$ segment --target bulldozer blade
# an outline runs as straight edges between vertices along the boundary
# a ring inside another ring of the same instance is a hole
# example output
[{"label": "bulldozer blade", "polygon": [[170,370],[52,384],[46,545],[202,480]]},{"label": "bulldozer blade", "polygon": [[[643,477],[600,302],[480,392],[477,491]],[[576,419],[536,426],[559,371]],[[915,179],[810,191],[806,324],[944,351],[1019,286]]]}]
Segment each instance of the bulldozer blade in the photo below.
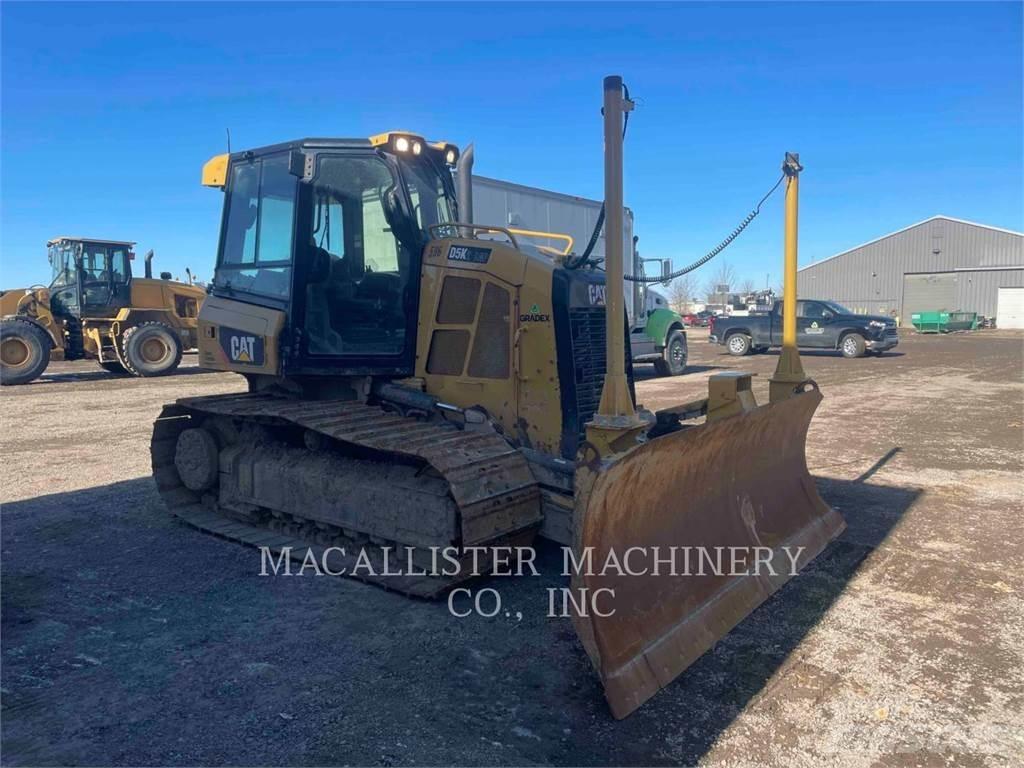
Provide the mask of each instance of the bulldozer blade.
[{"label": "bulldozer blade", "polygon": [[614,717],[624,718],[679,675],[818,554],[845,528],[845,522],[820,497],[806,466],[805,441],[811,418],[822,398],[816,388],[778,402],[655,438],[620,455],[578,464],[572,592],[575,628],[603,683]]}]

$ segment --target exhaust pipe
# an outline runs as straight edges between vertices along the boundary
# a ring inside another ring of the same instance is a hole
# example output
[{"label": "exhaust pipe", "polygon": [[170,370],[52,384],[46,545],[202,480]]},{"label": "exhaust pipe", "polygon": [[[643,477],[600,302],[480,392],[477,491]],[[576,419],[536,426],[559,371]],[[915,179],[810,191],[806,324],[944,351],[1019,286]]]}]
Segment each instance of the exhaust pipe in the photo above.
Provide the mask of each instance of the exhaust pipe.
[{"label": "exhaust pipe", "polygon": [[152,272],[152,261],[154,257],[154,250],[150,249],[144,256],[144,263],[145,277],[150,279],[153,277]]},{"label": "exhaust pipe", "polygon": [[456,166],[457,182],[458,222],[470,224],[474,223],[473,214],[472,185],[472,171],[474,160],[474,146],[471,142],[459,157]]}]

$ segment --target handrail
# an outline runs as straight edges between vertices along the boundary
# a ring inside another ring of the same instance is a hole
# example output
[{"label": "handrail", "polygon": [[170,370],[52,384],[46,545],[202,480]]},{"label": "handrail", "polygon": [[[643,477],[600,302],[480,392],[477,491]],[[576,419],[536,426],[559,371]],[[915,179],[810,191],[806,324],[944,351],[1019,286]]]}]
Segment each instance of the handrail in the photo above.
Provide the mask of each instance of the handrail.
[{"label": "handrail", "polygon": [[574,238],[569,234],[539,231],[514,228],[509,228],[509,232],[530,237],[534,237],[561,240],[567,243],[565,247],[559,254],[565,256],[570,254],[574,245]]},{"label": "handrail", "polygon": [[464,229],[469,231],[468,237],[475,240],[474,233],[479,232],[494,232],[504,234],[509,240],[512,246],[517,249],[519,248],[518,242],[515,237],[509,229],[502,227],[460,222],[449,222],[433,224],[428,226],[428,234],[433,238],[442,237],[434,233],[444,230],[450,230],[454,229],[457,237],[462,236],[458,233]]}]

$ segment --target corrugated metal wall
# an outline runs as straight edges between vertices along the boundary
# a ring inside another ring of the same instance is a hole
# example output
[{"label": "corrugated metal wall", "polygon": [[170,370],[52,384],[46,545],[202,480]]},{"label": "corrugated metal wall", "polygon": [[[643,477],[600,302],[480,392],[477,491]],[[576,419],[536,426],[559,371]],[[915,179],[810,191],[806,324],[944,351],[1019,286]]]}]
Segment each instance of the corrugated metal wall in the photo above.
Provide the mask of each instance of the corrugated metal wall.
[{"label": "corrugated metal wall", "polygon": [[[944,218],[935,218],[799,270],[798,289],[800,297],[832,299],[859,312],[888,314],[895,310],[903,319],[903,291],[904,275],[910,273],[958,272],[957,285],[958,309],[994,316],[998,285],[1011,285],[1024,266],[1024,235]],[[1016,267],[1011,270],[963,272],[965,267]]]},{"label": "corrugated metal wall", "polygon": [[[473,179],[473,216],[475,223],[567,234],[575,238],[574,252],[582,254],[592,234],[602,205],[602,202],[475,175]],[[623,221],[624,255],[627,274],[631,272],[633,225],[633,213],[626,207]],[[605,237],[603,227],[593,252],[593,258],[603,258],[605,253]],[[566,244],[558,240],[535,238],[528,242],[560,249]],[[625,290],[626,310],[632,318],[635,295],[633,290]]]},{"label": "corrugated metal wall", "polygon": [[963,271],[956,273],[957,287],[957,307],[966,311],[974,311],[989,317],[997,316],[998,287],[1024,287],[1024,269],[1011,270]]}]

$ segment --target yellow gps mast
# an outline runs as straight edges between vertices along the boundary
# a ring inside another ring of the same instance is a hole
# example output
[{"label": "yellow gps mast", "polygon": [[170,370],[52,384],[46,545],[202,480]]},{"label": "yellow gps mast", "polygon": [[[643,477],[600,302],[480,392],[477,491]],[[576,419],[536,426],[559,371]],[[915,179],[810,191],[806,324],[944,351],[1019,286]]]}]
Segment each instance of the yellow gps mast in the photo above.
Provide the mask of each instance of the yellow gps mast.
[{"label": "yellow gps mast", "polygon": [[794,394],[796,386],[806,379],[797,347],[797,331],[796,327],[798,230],[798,206],[799,174],[803,169],[799,162],[799,154],[787,152],[782,169],[786,177],[784,225],[784,270],[783,301],[783,344],[775,373],[769,382],[769,396],[772,403],[787,399]]},{"label": "yellow gps mast", "polygon": [[636,436],[650,425],[637,414],[629,389],[625,367],[623,229],[623,115],[634,106],[625,96],[621,76],[607,76],[603,83],[605,208],[606,371],[599,408],[592,421],[586,425],[587,440],[604,455],[622,451],[636,444]]}]

